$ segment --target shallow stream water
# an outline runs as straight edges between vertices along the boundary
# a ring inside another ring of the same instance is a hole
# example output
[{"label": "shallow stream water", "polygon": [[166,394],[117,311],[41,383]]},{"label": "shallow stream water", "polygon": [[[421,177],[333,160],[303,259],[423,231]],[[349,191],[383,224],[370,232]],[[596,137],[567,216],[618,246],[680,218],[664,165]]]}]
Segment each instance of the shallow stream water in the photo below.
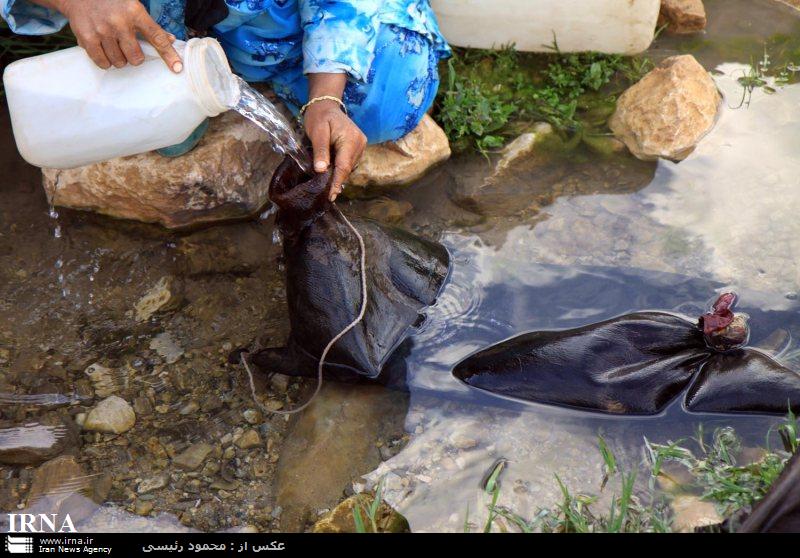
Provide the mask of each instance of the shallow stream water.
[{"label": "shallow stream water", "polygon": [[[659,443],[695,435],[697,427],[734,426],[748,446],[762,447],[779,417],[688,415],[678,402],[657,417],[628,419],[510,401],[472,391],[450,376],[449,367],[474,350],[526,330],[574,327],[636,310],[659,309],[696,317],[722,289],[735,289],[752,320],[753,342],[796,368],[800,322],[776,323],[770,311],[798,309],[800,285],[800,115],[800,85],[753,90],[746,105],[738,78],[771,47],[773,63],[800,62],[800,13],[771,0],[707,0],[709,31],[698,37],[659,37],[649,53],[656,58],[689,51],[714,73],[725,100],[716,128],[684,162],[643,163],[622,155],[602,156],[581,148],[542,167],[520,168],[514,191],[469,204],[457,195],[465,180],[482,180],[492,166],[476,157],[456,157],[411,187],[389,194],[393,201],[413,205],[401,224],[446,244],[454,259],[453,275],[423,324],[400,349],[411,394],[370,386],[326,385],[314,406],[294,421],[257,416],[240,368],[225,364],[227,352],[255,340],[278,346],[288,334],[281,262],[271,211],[256,220],[179,233],[62,209],[50,214],[39,173],[16,155],[6,113],[1,119],[3,180],[0,184],[0,442],[19,435],[18,425],[28,425],[45,447],[55,436],[81,469],[42,486],[35,467],[0,465],[0,510],[30,508],[47,496],[80,516],[82,529],[299,530],[351,491],[385,479],[385,498],[409,519],[413,531],[462,530],[469,509],[469,521],[480,526],[487,510],[479,482],[498,459],[508,459],[499,503],[529,516],[560,498],[555,473],[574,492],[597,493],[603,475],[596,435],[602,434],[628,469],[643,469],[644,438]],[[134,403],[137,425],[123,436],[80,432],[74,422],[105,389]],[[175,304],[169,313],[141,321],[135,315],[136,302],[166,275],[175,282]],[[273,405],[293,406],[308,394],[307,383],[258,379],[258,388]],[[202,466],[188,471],[175,467],[174,459],[187,450],[207,451]],[[261,444],[245,449],[232,442],[249,429],[257,431]],[[368,213],[373,200],[340,203],[345,213]],[[109,370],[98,380],[86,369],[96,362]]]}]

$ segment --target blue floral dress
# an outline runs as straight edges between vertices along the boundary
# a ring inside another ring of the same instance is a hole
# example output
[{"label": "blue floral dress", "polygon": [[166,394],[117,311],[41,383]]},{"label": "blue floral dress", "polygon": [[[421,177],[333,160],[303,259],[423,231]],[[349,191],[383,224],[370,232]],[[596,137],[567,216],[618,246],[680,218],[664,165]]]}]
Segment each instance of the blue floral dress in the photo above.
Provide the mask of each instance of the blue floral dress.
[{"label": "blue floral dress", "polygon": [[[348,79],[344,99],[351,116],[372,143],[398,139],[413,129],[432,104],[438,85],[437,60],[450,54],[449,48],[441,34],[428,0],[226,0],[229,10],[228,17],[213,27],[211,32],[223,45],[234,70],[248,81],[268,82],[295,113],[307,100],[308,85],[305,73],[347,73]],[[13,31],[23,34],[43,34],[59,30],[67,22],[61,14],[34,4],[27,0],[0,0],[0,12]],[[165,29],[181,39],[187,37],[184,22],[185,0],[141,0],[155,20]]]}]

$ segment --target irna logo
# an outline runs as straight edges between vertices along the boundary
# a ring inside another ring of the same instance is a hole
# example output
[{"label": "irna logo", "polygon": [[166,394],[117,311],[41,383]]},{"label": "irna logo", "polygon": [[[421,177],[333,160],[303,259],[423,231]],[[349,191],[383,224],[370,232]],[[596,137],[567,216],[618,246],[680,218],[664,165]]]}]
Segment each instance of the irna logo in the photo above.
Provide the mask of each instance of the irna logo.
[{"label": "irna logo", "polygon": [[7,514],[9,525],[8,532],[13,533],[52,533],[77,532],[69,514],[62,516],[58,514],[45,514],[11,513]]},{"label": "irna logo", "polygon": [[32,537],[18,537],[6,536],[5,547],[6,551],[10,554],[30,554],[34,552],[34,542]]}]

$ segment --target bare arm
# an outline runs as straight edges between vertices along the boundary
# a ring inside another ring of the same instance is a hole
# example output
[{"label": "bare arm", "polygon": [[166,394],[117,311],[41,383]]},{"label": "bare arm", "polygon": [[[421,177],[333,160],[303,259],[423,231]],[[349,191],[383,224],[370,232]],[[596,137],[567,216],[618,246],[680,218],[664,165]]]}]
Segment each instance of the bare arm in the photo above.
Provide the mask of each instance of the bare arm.
[{"label": "bare arm", "polygon": [[[366,137],[354,122],[344,113],[335,101],[323,100],[310,105],[304,115],[304,125],[307,134],[312,143],[314,155],[314,167],[317,172],[325,172],[330,165],[333,150],[334,163],[333,178],[330,196],[332,202],[341,191],[342,187],[365,150],[367,143]],[[346,85],[347,77],[345,73],[308,73],[309,87],[309,100],[323,96],[332,96],[341,99]]]},{"label": "bare arm", "polygon": [[159,53],[167,65],[176,73],[182,71],[182,64],[179,56],[172,46],[174,37],[162,29],[150,16],[142,4],[137,0],[29,0],[41,6],[59,11],[67,18],[79,44],[99,67],[106,69],[111,66],[122,67],[127,64],[140,65],[144,60],[144,55],[136,38],[136,32],[140,33]]}]

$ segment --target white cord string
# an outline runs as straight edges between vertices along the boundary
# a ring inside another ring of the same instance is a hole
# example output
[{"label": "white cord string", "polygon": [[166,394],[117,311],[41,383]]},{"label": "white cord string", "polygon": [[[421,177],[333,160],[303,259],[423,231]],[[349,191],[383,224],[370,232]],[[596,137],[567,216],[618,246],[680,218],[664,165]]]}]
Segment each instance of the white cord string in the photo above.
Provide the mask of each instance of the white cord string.
[{"label": "white cord string", "polygon": [[257,406],[265,413],[272,413],[280,415],[290,415],[300,412],[309,406],[320,392],[323,381],[323,372],[325,360],[329,352],[338,341],[358,324],[362,321],[365,315],[367,306],[366,261],[366,253],[365,244],[362,236],[336,205],[332,204],[344,222],[351,230],[357,238],[360,249],[360,269],[362,298],[360,311],[357,317],[348,325],[328,342],[320,357],[317,373],[317,383],[315,391],[307,401],[300,406],[289,410],[269,410],[257,397],[253,374],[246,356],[246,352],[240,353],[240,361],[247,373],[249,381],[252,397]]}]

